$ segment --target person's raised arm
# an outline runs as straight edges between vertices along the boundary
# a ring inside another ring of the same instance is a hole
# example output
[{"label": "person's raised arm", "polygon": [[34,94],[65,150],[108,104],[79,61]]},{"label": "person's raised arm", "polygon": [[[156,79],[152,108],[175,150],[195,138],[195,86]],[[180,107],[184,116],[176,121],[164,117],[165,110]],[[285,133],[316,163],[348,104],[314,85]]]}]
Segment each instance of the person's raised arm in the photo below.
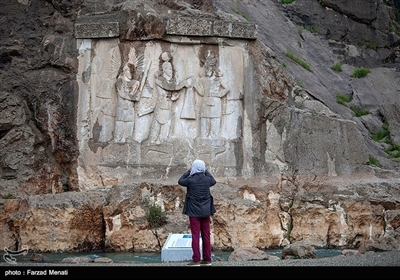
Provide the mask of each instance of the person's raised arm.
[{"label": "person's raised arm", "polygon": [[188,170],[182,175],[178,181],[178,184],[182,186],[186,186],[186,180],[188,176],[189,178],[190,173],[190,169]]},{"label": "person's raised arm", "polygon": [[205,175],[211,177],[211,185],[215,185],[216,183],[216,181],[210,172],[206,169],[205,171]]}]

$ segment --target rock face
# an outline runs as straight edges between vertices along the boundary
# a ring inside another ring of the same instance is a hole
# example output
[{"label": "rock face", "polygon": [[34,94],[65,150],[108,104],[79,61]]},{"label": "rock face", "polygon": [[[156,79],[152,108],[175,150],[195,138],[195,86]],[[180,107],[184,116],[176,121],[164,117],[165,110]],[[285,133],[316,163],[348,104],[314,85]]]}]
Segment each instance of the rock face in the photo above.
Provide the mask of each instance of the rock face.
[{"label": "rock face", "polygon": [[2,223],[1,230],[5,247],[12,248],[18,246],[19,241],[28,244],[29,248],[39,252],[54,251],[52,252],[70,251],[101,250],[104,246],[104,231],[103,206],[106,201],[104,193],[100,192],[87,193],[79,192],[70,192],[55,195],[51,194],[35,195],[23,200],[13,199],[9,199],[3,200],[2,207]]},{"label": "rock face", "polygon": [[[217,211],[212,219],[212,243],[214,249],[231,250],[242,247],[273,248],[283,247],[292,243],[304,240],[315,247],[338,247],[357,248],[361,246],[366,250],[385,250],[400,249],[399,234],[399,207],[400,185],[398,179],[384,180],[371,176],[370,178],[331,179],[321,178],[286,178],[252,179],[218,183],[212,189]],[[181,213],[185,195],[185,189],[175,183],[162,183],[157,182],[117,186],[82,192],[69,192],[55,195],[51,194],[29,196],[25,199],[2,199],[1,231],[3,236],[1,245],[10,248],[21,244],[26,245],[35,252],[83,251],[88,250],[125,251],[160,251],[170,233],[190,233],[188,226],[188,218]],[[158,227],[151,227],[149,210],[152,205],[158,205],[166,217],[166,223]],[[377,241],[386,237],[386,243]],[[369,240],[377,240],[372,244]]]},{"label": "rock face", "polygon": [[[2,240],[0,246],[13,248],[25,245],[36,251],[71,251],[94,250],[123,251],[159,251],[171,232],[188,232],[187,218],[181,214],[185,192],[176,182],[193,159],[202,158],[219,182],[213,189],[217,210],[212,222],[214,248],[231,250],[240,247],[279,247],[305,239],[315,246],[359,247],[367,241],[387,237],[393,239],[394,249],[399,239],[400,180],[397,153],[400,140],[399,117],[398,22],[394,20],[397,6],[370,0],[366,10],[357,9],[359,1],[349,5],[344,1],[296,1],[286,6],[277,1],[188,1],[129,1],[116,5],[108,0],[96,5],[79,1],[45,3],[38,1],[7,3],[2,11],[12,24],[2,26],[0,73],[0,195]],[[168,221],[155,228],[149,223],[149,208],[158,205]],[[334,17],[345,18],[354,29],[346,40],[340,40],[348,30],[339,22],[336,30]],[[358,66],[371,67],[368,77],[355,78],[351,75]],[[368,34],[364,45],[360,46],[357,34]],[[339,94],[349,97],[347,102],[339,104],[336,99]],[[330,69],[336,63],[341,63],[342,72]],[[360,117],[354,114],[363,110],[369,113]],[[310,25],[319,30],[319,34],[310,32]],[[382,141],[372,140],[383,132]],[[306,67],[288,54],[306,62]],[[300,33],[294,23],[304,26]],[[28,20],[19,20],[26,12]]]}]

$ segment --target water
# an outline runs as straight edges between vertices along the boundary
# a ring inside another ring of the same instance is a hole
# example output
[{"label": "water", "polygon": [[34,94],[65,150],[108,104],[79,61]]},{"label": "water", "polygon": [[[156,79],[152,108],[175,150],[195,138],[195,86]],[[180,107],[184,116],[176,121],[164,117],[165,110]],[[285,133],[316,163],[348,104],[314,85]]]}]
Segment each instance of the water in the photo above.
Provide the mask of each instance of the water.
[{"label": "water", "polygon": [[[52,262],[58,262],[65,258],[72,257],[81,257],[86,256],[95,259],[95,258],[104,257],[112,259],[114,263],[123,262],[155,263],[161,263],[161,252],[138,253],[128,252],[92,252],[88,253],[83,252],[81,253],[39,253],[48,258]],[[331,257],[341,255],[342,249],[316,249],[317,258]],[[221,251],[213,251],[212,256],[213,260],[222,260],[227,261],[231,252]],[[30,258],[33,253],[29,251],[27,255],[21,255],[15,256],[17,262],[30,262]],[[282,251],[280,248],[275,250],[264,250],[269,255],[281,257]],[[1,257],[0,262],[5,262],[5,260]],[[2,257],[4,254],[4,252],[0,252]]]}]

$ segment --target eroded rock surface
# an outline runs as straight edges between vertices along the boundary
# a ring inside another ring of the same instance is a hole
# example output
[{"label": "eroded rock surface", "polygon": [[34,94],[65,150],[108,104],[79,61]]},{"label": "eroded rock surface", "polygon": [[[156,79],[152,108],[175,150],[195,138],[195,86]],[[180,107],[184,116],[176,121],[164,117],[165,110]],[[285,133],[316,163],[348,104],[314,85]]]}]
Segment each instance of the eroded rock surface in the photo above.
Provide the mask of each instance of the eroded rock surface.
[{"label": "eroded rock surface", "polygon": [[[213,247],[228,250],[240,247],[275,247],[306,239],[314,246],[344,246],[370,248],[388,248],[385,244],[399,241],[399,162],[393,150],[399,142],[399,26],[394,16],[399,8],[396,4],[367,1],[366,9],[359,9],[360,0],[350,5],[345,1],[297,1],[285,6],[278,1],[128,1],[115,6],[111,0],[94,4],[84,1],[48,2],[34,1],[9,1],[0,12],[8,23],[2,25],[0,49],[0,210],[1,248],[25,245],[35,251],[127,250],[158,251],[171,232],[188,232],[187,218],[181,214],[184,191],[175,181],[195,157],[203,158],[219,182],[213,190],[217,209],[212,225]],[[161,207],[167,216],[167,223],[156,229],[150,228],[147,213],[151,201]],[[350,77],[359,66],[369,67],[371,71],[364,79]],[[309,65],[311,72],[288,58],[291,53]],[[350,101],[344,105],[337,102],[337,94],[348,96]],[[387,135],[380,142],[372,138],[382,131]],[[340,62],[343,70],[339,73],[330,68]],[[365,109],[370,113],[359,117],[354,113]],[[359,34],[369,39],[361,45]],[[378,166],[371,165],[371,159],[377,160]]]}]

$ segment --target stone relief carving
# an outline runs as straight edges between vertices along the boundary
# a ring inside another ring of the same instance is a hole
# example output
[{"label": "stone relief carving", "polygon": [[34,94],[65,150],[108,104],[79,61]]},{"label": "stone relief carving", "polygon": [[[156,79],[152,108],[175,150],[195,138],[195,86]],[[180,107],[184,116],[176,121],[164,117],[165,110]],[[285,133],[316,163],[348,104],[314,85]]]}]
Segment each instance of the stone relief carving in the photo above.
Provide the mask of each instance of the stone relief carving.
[{"label": "stone relief carving", "polygon": [[139,89],[140,95],[139,101],[136,103],[137,107],[137,114],[135,123],[136,129],[134,131],[133,139],[139,143],[144,141],[149,138],[150,132],[152,126],[153,118],[153,114],[156,102],[157,95],[155,83],[155,77],[154,73],[159,72],[159,58],[153,54],[158,52],[158,47],[151,42],[146,45],[147,52],[143,54],[144,60],[144,68],[142,82]]},{"label": "stone relief carving", "polygon": [[157,86],[157,95],[156,104],[154,109],[155,119],[153,122],[153,125],[151,137],[151,141],[157,143],[155,144],[160,144],[162,140],[167,140],[170,134],[171,123],[172,119],[171,117],[172,113],[172,103],[178,99],[180,95],[180,90],[184,87],[184,83],[178,83],[176,76],[174,74],[174,70],[171,62],[171,54],[168,52],[163,52],[161,56],[162,62],[161,71],[155,73],[156,79],[155,81]]},{"label": "stone relief carving", "polygon": [[118,48],[114,41],[112,44],[99,41],[94,49],[94,56],[92,60],[90,68],[91,70],[90,89],[91,95],[91,111],[92,116],[91,120],[92,124],[91,137],[98,142],[107,142],[112,140],[113,136],[115,117],[115,105],[117,101],[115,97],[115,83],[118,72],[118,66],[109,62],[120,56]]},{"label": "stone relief carving", "polygon": [[220,137],[220,131],[222,112],[223,114],[221,99],[227,95],[229,91],[223,80],[221,71],[217,67],[217,59],[212,51],[208,51],[206,55],[202,73],[200,74],[200,78],[194,87],[198,93],[202,96],[202,102],[200,110],[200,129],[201,137],[208,138],[215,138]]},{"label": "stone relief carving", "polygon": [[[85,93],[90,95],[89,109],[83,108],[80,123],[84,126],[89,125],[91,133],[89,137],[81,137],[81,159],[99,166],[101,177],[108,172],[114,181],[125,181],[131,172],[138,175],[151,172],[153,166],[165,166],[182,164],[199,156],[210,163],[215,162],[215,166],[228,175],[235,175],[237,162],[236,152],[241,143],[243,119],[243,73],[233,67],[243,68],[243,49],[234,47],[221,50],[216,45],[186,45],[152,41],[146,42],[123,43],[116,40],[100,40],[92,42],[90,52],[86,60],[91,64],[85,68],[91,69],[91,77],[81,92],[82,103],[86,99]],[[122,164],[128,169],[118,176],[115,167]],[[85,121],[85,115],[90,116]]]},{"label": "stone relief carving", "polygon": [[[160,55],[160,67],[156,70],[149,65],[145,70],[144,54],[136,54],[135,48],[131,47],[129,58],[125,63],[115,83],[117,98],[115,113],[115,121],[114,140],[117,144],[135,141],[141,142],[149,138],[151,143],[160,144],[170,138],[173,124],[174,104],[182,94],[184,100],[181,105],[179,118],[183,120],[195,120],[196,134],[191,137],[214,138],[221,137],[221,118],[226,112],[226,100],[222,100],[230,91],[224,80],[222,72],[218,67],[218,59],[213,51],[207,51],[205,57],[201,59],[203,66],[199,68],[196,79],[190,76],[180,81],[172,63],[172,57],[170,52],[166,51]],[[155,70],[153,81],[146,82],[150,70]],[[154,114],[151,118],[141,122],[137,120],[148,114]],[[139,137],[135,137],[139,131],[148,131],[149,122],[151,121],[149,133],[141,133]],[[135,76],[141,77],[138,73],[143,73],[142,81],[136,80]],[[140,103],[141,96],[149,100]],[[196,94],[200,96],[200,99],[196,98]]]},{"label": "stone relief carving", "polygon": [[132,47],[129,57],[133,57],[133,59],[130,58],[123,68],[122,73],[118,77],[116,83],[117,93],[116,118],[114,136],[114,141],[120,143],[131,142],[132,140],[135,123],[135,104],[139,99],[139,93],[140,81],[134,78],[137,71],[143,67],[143,55],[135,55],[135,49]]}]

